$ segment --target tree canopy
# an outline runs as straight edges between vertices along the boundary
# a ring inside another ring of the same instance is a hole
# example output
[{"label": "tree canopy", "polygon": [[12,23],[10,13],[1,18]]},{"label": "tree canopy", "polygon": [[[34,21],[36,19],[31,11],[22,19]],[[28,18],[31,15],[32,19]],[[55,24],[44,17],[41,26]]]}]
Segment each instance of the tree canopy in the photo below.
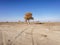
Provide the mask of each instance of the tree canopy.
[{"label": "tree canopy", "polygon": [[28,21],[32,19],[33,20],[35,18],[32,17],[32,13],[29,12],[25,14],[24,18],[27,22]]}]

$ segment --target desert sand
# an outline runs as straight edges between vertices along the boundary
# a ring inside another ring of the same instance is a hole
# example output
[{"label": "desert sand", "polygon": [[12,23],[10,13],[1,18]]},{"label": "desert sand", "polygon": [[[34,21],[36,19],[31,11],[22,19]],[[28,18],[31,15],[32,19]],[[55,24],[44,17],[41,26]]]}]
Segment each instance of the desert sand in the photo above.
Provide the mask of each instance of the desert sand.
[{"label": "desert sand", "polygon": [[50,23],[36,24],[27,24],[13,23],[0,23],[0,45],[60,45],[60,23]]}]

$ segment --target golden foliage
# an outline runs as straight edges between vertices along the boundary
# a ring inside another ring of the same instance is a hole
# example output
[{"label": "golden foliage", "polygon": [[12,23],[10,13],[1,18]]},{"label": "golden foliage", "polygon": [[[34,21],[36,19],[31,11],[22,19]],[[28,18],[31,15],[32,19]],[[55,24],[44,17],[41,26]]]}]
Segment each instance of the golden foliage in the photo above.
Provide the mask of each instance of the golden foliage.
[{"label": "golden foliage", "polygon": [[24,19],[27,20],[33,19],[32,14],[33,13],[28,12],[30,13],[26,13]]}]

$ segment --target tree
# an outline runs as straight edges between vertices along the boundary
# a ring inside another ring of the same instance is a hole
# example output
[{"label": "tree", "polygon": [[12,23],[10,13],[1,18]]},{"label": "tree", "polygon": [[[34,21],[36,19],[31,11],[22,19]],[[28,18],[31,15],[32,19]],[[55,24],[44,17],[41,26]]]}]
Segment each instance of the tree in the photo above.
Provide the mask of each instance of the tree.
[{"label": "tree", "polygon": [[28,12],[29,13],[26,13],[24,17],[26,23],[27,21],[29,24],[29,20],[33,20],[35,18],[32,17],[32,13]]}]

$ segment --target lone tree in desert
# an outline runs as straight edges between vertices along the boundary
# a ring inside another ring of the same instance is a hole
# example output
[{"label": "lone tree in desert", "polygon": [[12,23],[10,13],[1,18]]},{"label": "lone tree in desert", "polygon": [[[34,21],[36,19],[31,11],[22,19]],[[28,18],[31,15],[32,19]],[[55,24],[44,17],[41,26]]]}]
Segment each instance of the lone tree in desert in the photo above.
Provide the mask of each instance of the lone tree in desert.
[{"label": "lone tree in desert", "polygon": [[26,13],[24,17],[26,23],[27,21],[29,24],[29,20],[33,20],[35,18],[32,17],[32,13],[28,12],[29,13]]}]

